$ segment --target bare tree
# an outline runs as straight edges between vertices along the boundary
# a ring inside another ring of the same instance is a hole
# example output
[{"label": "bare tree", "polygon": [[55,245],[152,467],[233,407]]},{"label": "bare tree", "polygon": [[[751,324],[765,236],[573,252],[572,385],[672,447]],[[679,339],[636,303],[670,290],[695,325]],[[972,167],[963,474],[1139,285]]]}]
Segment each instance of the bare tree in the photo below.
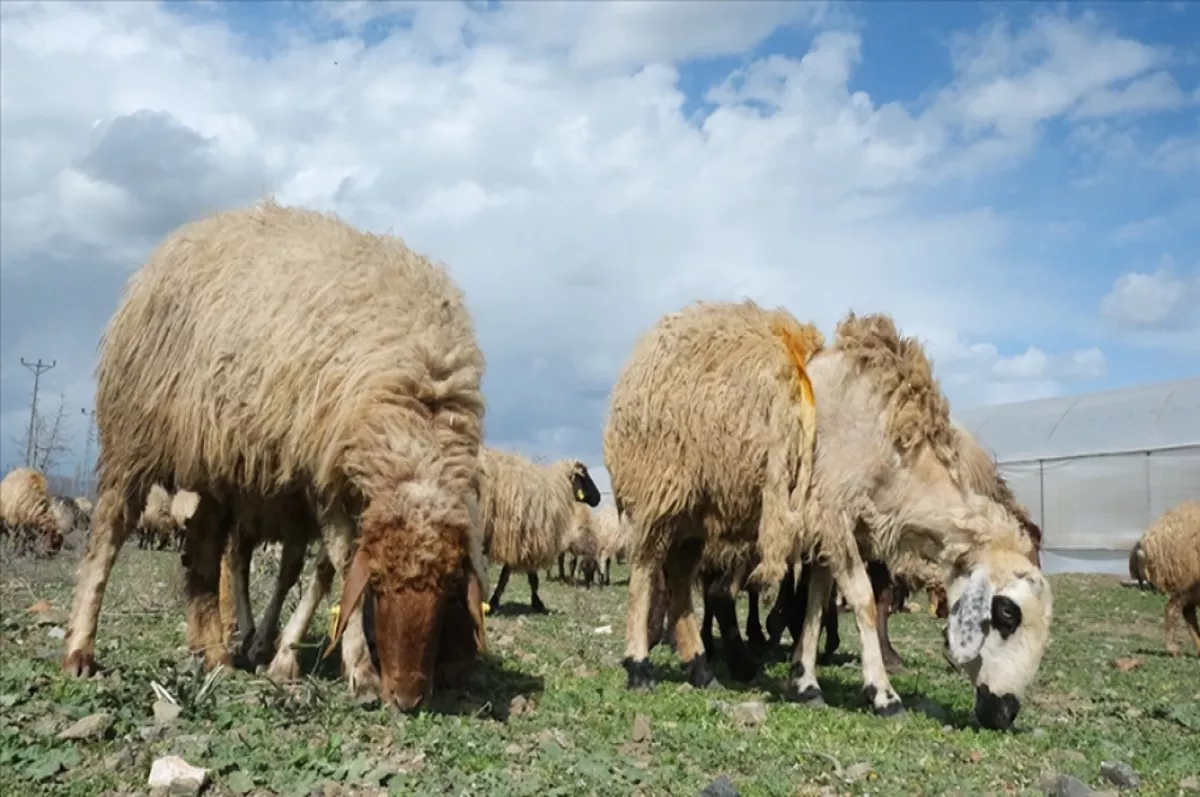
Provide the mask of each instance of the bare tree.
[{"label": "bare tree", "polygon": [[[35,413],[30,429],[23,438],[13,440],[30,453],[30,465],[44,473],[48,473],[58,468],[65,455],[69,454],[71,449],[69,431],[65,422],[66,416],[66,408],[65,399],[60,396],[56,408],[46,411],[39,411]],[[32,431],[32,441],[28,438]]]}]

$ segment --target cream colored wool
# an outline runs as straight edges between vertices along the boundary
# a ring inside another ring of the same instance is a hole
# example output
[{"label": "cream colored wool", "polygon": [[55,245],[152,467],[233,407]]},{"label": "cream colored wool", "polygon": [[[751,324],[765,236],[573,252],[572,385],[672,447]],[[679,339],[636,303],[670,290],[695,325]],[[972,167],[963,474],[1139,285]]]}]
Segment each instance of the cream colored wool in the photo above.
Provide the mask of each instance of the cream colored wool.
[{"label": "cream colored wool", "polygon": [[1175,625],[1179,615],[1183,614],[1198,655],[1200,655],[1200,629],[1197,625],[1197,609],[1200,605],[1200,501],[1184,500],[1166,511],[1146,530],[1139,543],[1137,557],[1140,568],[1146,579],[1155,589],[1168,596],[1165,619],[1168,651],[1178,656],[1179,650],[1175,635]]},{"label": "cream colored wool", "polygon": [[480,519],[483,532],[483,551],[488,559],[518,572],[526,572],[548,567],[565,548],[566,537],[570,530],[576,503],[571,478],[578,461],[565,459],[542,466],[519,454],[484,447],[480,453],[481,475]]}]

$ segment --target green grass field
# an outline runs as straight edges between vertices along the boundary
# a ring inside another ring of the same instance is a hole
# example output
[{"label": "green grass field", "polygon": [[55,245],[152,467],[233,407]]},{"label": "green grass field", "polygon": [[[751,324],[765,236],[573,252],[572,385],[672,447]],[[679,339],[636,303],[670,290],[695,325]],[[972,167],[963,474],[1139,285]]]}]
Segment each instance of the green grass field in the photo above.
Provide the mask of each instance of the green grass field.
[{"label": "green grass field", "polygon": [[[529,595],[524,577],[513,577],[501,612],[488,617],[489,658],[478,667],[468,692],[442,695],[431,712],[409,717],[354,704],[326,671],[283,689],[247,672],[224,672],[204,689],[183,647],[183,614],[177,554],[143,552],[129,545],[118,560],[101,618],[97,652],[106,675],[82,682],[60,674],[61,634],[70,605],[77,551],[49,561],[4,561],[0,585],[0,795],[145,795],[151,761],[173,753],[212,772],[206,795],[605,795],[693,795],[724,773],[743,795],[922,794],[1041,794],[1046,773],[1071,774],[1094,788],[1115,790],[1099,774],[1101,761],[1119,758],[1141,775],[1140,795],[1186,795],[1200,772],[1200,663],[1193,654],[1173,659],[1163,653],[1162,596],[1123,587],[1112,577],[1052,576],[1056,611],[1052,639],[1037,680],[1011,734],[977,730],[968,721],[974,695],[964,678],[948,672],[940,656],[938,623],[923,610],[892,617],[893,640],[909,666],[893,681],[909,710],[905,717],[885,721],[872,716],[862,696],[858,658],[820,670],[829,708],[814,711],[782,702],[778,694],[788,667],[781,652],[750,687],[731,685],[721,664],[716,673],[727,687],[696,691],[685,684],[673,652],[660,646],[652,655],[660,685],[651,695],[628,693],[622,658],[626,569],[614,567],[614,586],[589,590],[542,581],[549,617],[523,614]],[[76,720],[100,712],[112,720],[100,739],[62,741],[57,734]],[[184,711],[172,724],[155,726],[153,680],[175,695]],[[765,703],[766,720],[745,724],[734,706],[751,700]],[[850,616],[842,614],[843,652],[857,654],[857,636]],[[262,608],[273,574],[255,575],[256,611]],[[311,636],[314,655],[329,618],[323,609]],[[639,714],[649,721],[649,738],[633,730]],[[1141,662],[1126,672],[1113,662],[1126,657]]]}]

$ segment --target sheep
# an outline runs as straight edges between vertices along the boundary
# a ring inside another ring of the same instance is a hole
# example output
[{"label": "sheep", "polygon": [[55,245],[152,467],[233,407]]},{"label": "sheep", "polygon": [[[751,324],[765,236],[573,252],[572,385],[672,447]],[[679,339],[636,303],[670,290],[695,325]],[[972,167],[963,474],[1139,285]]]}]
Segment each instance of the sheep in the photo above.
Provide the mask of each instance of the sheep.
[{"label": "sheep", "polygon": [[791,700],[824,706],[816,675],[816,645],[821,613],[834,578],[855,615],[862,644],[864,687],[874,713],[888,717],[904,710],[890,684],[877,637],[871,584],[862,559],[888,560],[907,550],[939,562],[946,573],[952,606],[947,638],[949,654],[976,687],[976,716],[986,728],[1008,728],[1018,713],[1020,697],[1037,672],[1049,630],[1053,602],[1046,578],[1029,560],[1030,543],[1005,507],[964,487],[952,436],[948,406],[918,341],[900,337],[890,316],[847,314],[838,325],[833,346],[826,348],[821,333],[782,310],[764,310],[749,300],[739,303],[694,303],[663,318],[637,342],[611,393],[602,446],[618,509],[630,517],[632,532],[625,668],[630,689],[653,688],[647,656],[647,619],[652,573],[664,567],[677,652],[694,687],[715,681],[702,650],[691,603],[690,581],[708,538],[755,542],[760,559],[747,584],[769,591],[783,577],[789,558],[815,558],[801,643],[794,648],[788,689]]},{"label": "sheep", "polygon": [[1143,545],[1139,539],[1130,550],[1128,561],[1128,568],[1131,580],[1134,581],[1139,589],[1143,590],[1147,589],[1148,584],[1142,563],[1141,549]]},{"label": "sheep", "polygon": [[144,508],[139,518],[136,528],[138,547],[143,549],[164,550],[171,548],[182,552],[186,523],[195,511],[199,500],[199,494],[188,490],[180,490],[172,494],[159,484],[153,484],[149,490]]},{"label": "sheep", "polygon": [[480,520],[483,530],[483,552],[489,561],[501,563],[502,568],[489,602],[492,611],[497,610],[512,571],[526,572],[530,587],[532,611],[543,614],[548,611],[538,595],[538,568],[548,568],[564,547],[563,542],[572,521],[575,501],[595,507],[600,502],[600,494],[585,465],[576,459],[564,459],[542,466],[519,454],[484,446],[480,453],[481,481]]},{"label": "sheep", "polygon": [[1181,654],[1176,633],[1176,618],[1182,614],[1196,651],[1200,656],[1200,624],[1197,617],[1197,610],[1200,605],[1200,501],[1184,500],[1163,513],[1144,533],[1136,550],[1139,567],[1145,578],[1156,590],[1168,596],[1165,612],[1166,646],[1170,655],[1177,657]]},{"label": "sheep", "polygon": [[82,538],[86,536],[90,523],[90,513],[74,498],[58,495],[50,495],[50,509],[60,533],[64,538],[78,532]]},{"label": "sheep", "polygon": [[0,523],[6,535],[11,535],[10,543],[16,547],[18,553],[32,552],[36,555],[53,555],[59,551],[64,540],[54,513],[46,478],[38,469],[21,467],[9,471],[0,483]]},{"label": "sheep", "polygon": [[[599,553],[599,542],[595,527],[595,515],[586,504],[575,502],[573,510],[573,518],[564,537],[564,549],[558,556],[560,573],[563,581],[574,584],[578,573],[589,590],[594,580],[598,569]],[[563,571],[564,560],[568,554],[572,557],[569,578]]]},{"label": "sheep", "polygon": [[[437,668],[470,666],[483,634],[478,576],[469,557],[472,503],[478,501],[479,461],[485,405],[480,386],[485,364],[462,293],[443,266],[409,250],[398,237],[360,232],[333,214],[280,205],[269,198],[254,207],[230,210],[184,224],[160,243],[130,281],[102,339],[97,372],[96,421],[100,436],[99,493],[92,533],[79,573],[62,666],[71,675],[93,674],[95,626],[111,565],[154,482],[195,491],[201,496],[186,532],[189,647],[203,653],[206,667],[231,663],[219,610],[220,565],[229,532],[229,513],[238,501],[268,498],[306,489],[318,504],[323,543],[343,585],[332,646],[341,640],[343,669],[352,690],[406,712],[429,702]],[[380,665],[377,672],[367,651],[360,604],[369,581],[373,587]]]},{"label": "sheep", "polygon": [[598,552],[599,584],[607,586],[611,584],[611,568],[613,560],[622,561],[626,553],[629,540],[629,526],[627,521],[620,516],[614,504],[609,503],[598,508],[593,515],[593,526],[595,530],[599,552]]}]

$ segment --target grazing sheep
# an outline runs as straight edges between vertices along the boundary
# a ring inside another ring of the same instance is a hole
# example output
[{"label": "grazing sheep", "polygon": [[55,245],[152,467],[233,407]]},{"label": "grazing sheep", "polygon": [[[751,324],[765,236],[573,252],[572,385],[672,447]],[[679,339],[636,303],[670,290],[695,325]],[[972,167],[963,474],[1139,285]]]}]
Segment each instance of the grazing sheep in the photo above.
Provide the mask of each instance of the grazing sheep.
[{"label": "grazing sheep", "polygon": [[1137,555],[1141,571],[1156,590],[1168,596],[1165,612],[1165,622],[1168,652],[1173,656],[1180,656],[1180,650],[1176,634],[1176,620],[1181,613],[1197,652],[1200,656],[1200,625],[1196,612],[1200,604],[1200,501],[1185,500],[1163,513],[1142,535]]},{"label": "grazing sheep", "polygon": [[615,504],[609,503],[598,508],[593,515],[593,527],[596,533],[598,548],[599,583],[606,586],[611,584],[611,567],[614,560],[622,561],[626,554],[629,542],[629,524],[617,511]]},{"label": "grazing sheep", "polygon": [[59,551],[63,543],[63,535],[54,513],[46,477],[36,469],[20,467],[9,471],[0,483],[0,526],[18,553],[33,553],[37,555],[52,555]]},{"label": "grazing sheep", "polygon": [[[185,487],[201,495],[186,534],[189,646],[204,653],[207,666],[230,662],[219,610],[220,566],[236,501],[264,499],[306,489],[318,504],[323,541],[343,585],[334,643],[342,638],[343,668],[353,690],[382,696],[391,706],[410,711],[429,700],[437,668],[473,662],[482,621],[477,575],[470,561],[472,503],[478,500],[479,452],[485,408],[481,388],[484,362],[462,294],[443,267],[411,251],[396,237],[360,232],[335,216],[266,201],[253,208],[228,211],[186,224],[167,237],[131,279],[103,338],[97,373],[96,420],[100,439],[99,496],[91,538],[80,569],[63,665],[68,673],[93,674],[96,621],[113,559],[135,522],[152,483]],[[361,602],[369,581],[373,588],[380,671],[372,666],[362,625]]]},{"label": "grazing sheep", "polygon": [[1141,539],[1134,544],[1129,553],[1128,564],[1129,573],[1132,580],[1137,584],[1138,588],[1143,590],[1147,589],[1148,583],[1143,566],[1141,553],[1142,545]]},{"label": "grazing sheep", "polygon": [[564,459],[542,466],[518,454],[485,447],[480,452],[481,476],[480,520],[482,525],[484,553],[488,560],[501,563],[502,569],[489,602],[492,610],[497,610],[512,571],[526,572],[531,592],[531,607],[535,613],[548,612],[538,594],[538,568],[548,568],[564,547],[564,540],[571,525],[576,501],[594,507],[600,502],[600,494],[584,463],[571,459]]},{"label": "grazing sheep", "polygon": [[664,567],[675,643],[694,686],[712,682],[693,613],[690,580],[709,538],[756,541],[760,560],[748,584],[773,589],[794,557],[816,557],[801,642],[794,650],[788,690],[792,699],[823,706],[815,672],[820,615],[834,578],[855,615],[861,641],[865,690],[875,713],[887,716],[904,711],[885,670],[876,629],[872,589],[863,558],[887,561],[907,550],[940,562],[948,576],[952,603],[947,640],[950,655],[976,686],[976,715],[986,727],[1007,728],[1018,713],[1019,697],[1036,674],[1048,634],[1052,603],[1048,583],[1030,560],[1030,542],[1005,507],[965,488],[952,436],[948,408],[919,342],[899,335],[888,316],[848,314],[838,325],[834,346],[825,349],[821,334],[781,309],[771,311],[746,303],[695,303],[662,319],[639,341],[612,392],[603,450],[619,510],[630,518],[632,533],[626,667],[630,689],[653,686],[647,658],[647,616],[653,571]]},{"label": "grazing sheep", "polygon": [[[559,555],[558,559],[562,580],[575,585],[577,574],[581,577],[586,587],[590,589],[598,570],[599,550],[599,543],[595,527],[595,515],[586,504],[575,502],[572,521],[564,538],[564,549]],[[563,570],[564,560],[567,555],[572,557],[569,576]]]},{"label": "grazing sheep", "polygon": [[178,490],[173,495],[159,484],[153,484],[149,490],[144,508],[139,518],[136,528],[138,547],[143,549],[160,550],[172,549],[182,552],[187,522],[198,506],[199,494],[188,490]]},{"label": "grazing sheep", "polygon": [[79,533],[81,537],[86,537],[90,522],[90,514],[75,498],[57,495],[50,495],[50,509],[55,519],[59,532],[65,538],[75,533]]}]

